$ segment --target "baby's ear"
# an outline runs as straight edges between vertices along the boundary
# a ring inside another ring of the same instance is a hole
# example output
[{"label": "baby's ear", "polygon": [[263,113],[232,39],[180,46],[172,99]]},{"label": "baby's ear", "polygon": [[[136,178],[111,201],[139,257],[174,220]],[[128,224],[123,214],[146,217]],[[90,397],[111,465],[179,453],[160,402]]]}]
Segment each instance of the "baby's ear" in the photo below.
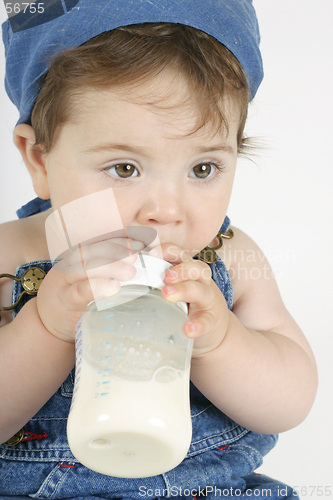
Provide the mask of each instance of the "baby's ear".
[{"label": "baby's ear", "polygon": [[35,132],[31,125],[25,124],[20,124],[15,127],[13,135],[14,143],[19,150],[32,178],[34,189],[37,195],[38,196],[43,199],[49,199],[50,195],[48,187],[47,176],[45,165],[46,158],[40,146],[34,146],[36,139]]}]

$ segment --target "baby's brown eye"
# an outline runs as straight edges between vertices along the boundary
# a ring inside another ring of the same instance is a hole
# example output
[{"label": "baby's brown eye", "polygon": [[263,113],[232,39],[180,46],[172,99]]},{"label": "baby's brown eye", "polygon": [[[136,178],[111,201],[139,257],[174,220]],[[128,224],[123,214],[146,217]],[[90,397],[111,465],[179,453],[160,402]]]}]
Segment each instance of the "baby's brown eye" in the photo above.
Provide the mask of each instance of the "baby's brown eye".
[{"label": "baby's brown eye", "polygon": [[114,165],[114,168],[116,172],[120,177],[125,178],[131,177],[134,172],[135,168],[133,165],[125,163],[120,164]]},{"label": "baby's brown eye", "polygon": [[211,173],[212,169],[212,165],[209,163],[202,163],[204,164],[200,164],[194,167],[193,170],[195,174],[198,178],[205,178]]}]

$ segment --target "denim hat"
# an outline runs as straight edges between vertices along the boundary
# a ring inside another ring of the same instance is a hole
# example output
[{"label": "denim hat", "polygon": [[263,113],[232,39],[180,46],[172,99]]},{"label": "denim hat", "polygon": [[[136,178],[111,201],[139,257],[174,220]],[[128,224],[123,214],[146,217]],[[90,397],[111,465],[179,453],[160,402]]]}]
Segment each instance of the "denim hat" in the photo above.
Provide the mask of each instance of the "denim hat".
[{"label": "denim hat", "polygon": [[241,63],[248,80],[252,98],[254,97],[263,77],[262,61],[259,47],[260,35],[256,16],[251,0],[66,0],[49,0],[42,3],[15,2],[16,12],[8,12],[9,18],[2,26],[6,60],[5,88],[9,97],[18,109],[20,116],[17,123],[30,123],[31,112],[42,83],[41,76],[48,70],[48,60],[52,55],[70,47],[77,47],[100,33],[122,26],[147,22],[166,22],[183,24],[199,29],[214,37],[228,48]]}]

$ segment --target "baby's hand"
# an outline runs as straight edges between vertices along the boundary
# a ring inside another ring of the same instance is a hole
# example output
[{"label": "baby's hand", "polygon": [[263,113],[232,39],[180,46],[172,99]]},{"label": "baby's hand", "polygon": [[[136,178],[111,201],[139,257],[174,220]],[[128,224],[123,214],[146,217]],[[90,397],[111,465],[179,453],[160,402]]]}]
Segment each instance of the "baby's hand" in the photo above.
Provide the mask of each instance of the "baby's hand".
[{"label": "baby's hand", "polygon": [[[174,245],[165,243],[160,246],[164,260],[176,265],[166,273],[164,280],[167,286],[162,288],[162,295],[171,302],[183,301],[189,304],[189,320],[184,327],[184,331],[187,336],[194,339],[193,358],[198,358],[203,356],[214,349],[221,344],[227,331],[229,320],[229,314],[227,304],[223,295],[218,287],[212,279],[212,275],[210,267],[205,263],[198,260],[192,259],[189,252]],[[178,273],[178,276],[173,278],[169,275],[170,271]]]},{"label": "baby's hand", "polygon": [[[71,253],[52,268],[43,280],[37,295],[37,309],[41,320],[47,330],[60,339],[70,342],[74,342],[75,327],[82,312],[90,302],[98,297],[115,295],[120,289],[120,281],[125,281],[134,277],[136,272],[133,264],[137,259],[137,253],[132,253],[143,249],[145,245],[142,242],[124,238],[116,238],[85,245]],[[129,243],[131,251],[127,248]]]}]

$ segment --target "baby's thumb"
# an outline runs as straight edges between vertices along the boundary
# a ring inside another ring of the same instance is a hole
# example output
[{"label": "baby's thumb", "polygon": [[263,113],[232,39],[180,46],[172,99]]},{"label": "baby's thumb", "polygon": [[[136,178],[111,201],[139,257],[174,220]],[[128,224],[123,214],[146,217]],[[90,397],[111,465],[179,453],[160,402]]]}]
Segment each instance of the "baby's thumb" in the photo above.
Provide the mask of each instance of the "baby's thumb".
[{"label": "baby's thumb", "polygon": [[120,282],[114,279],[102,278],[89,278],[91,279],[82,280],[77,282],[71,286],[69,291],[66,295],[65,301],[67,310],[72,310],[83,311],[90,301],[96,300],[101,297],[106,297],[114,295],[120,290]]},{"label": "baby's thumb", "polygon": [[105,297],[112,296],[119,292],[121,287],[119,281],[114,279],[104,278],[90,278],[88,280],[91,290],[92,298],[89,300],[96,300],[101,297]]}]

